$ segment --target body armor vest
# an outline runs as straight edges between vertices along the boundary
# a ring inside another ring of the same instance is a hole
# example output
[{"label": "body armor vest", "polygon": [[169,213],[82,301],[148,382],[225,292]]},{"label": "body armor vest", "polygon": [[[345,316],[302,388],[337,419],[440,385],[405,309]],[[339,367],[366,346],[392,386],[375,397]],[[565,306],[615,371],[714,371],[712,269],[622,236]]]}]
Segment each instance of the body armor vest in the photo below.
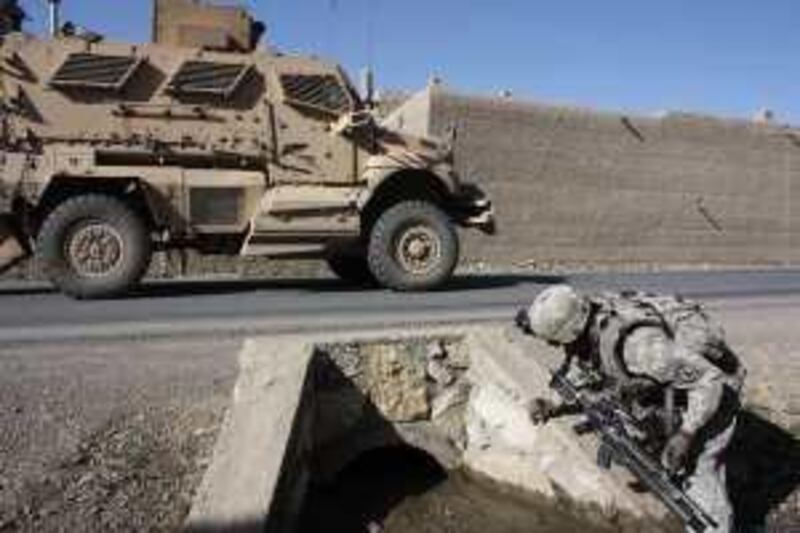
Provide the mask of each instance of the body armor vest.
[{"label": "body armor vest", "polygon": [[623,353],[626,340],[636,330],[642,327],[653,327],[661,329],[670,339],[701,355],[728,375],[736,375],[742,371],[738,359],[726,345],[722,328],[711,320],[701,304],[677,297],[653,295],[635,292],[604,294],[591,299],[595,309],[589,331],[596,351],[593,358],[613,385],[623,387],[635,380],[641,382],[653,379],[634,375],[626,367]]}]

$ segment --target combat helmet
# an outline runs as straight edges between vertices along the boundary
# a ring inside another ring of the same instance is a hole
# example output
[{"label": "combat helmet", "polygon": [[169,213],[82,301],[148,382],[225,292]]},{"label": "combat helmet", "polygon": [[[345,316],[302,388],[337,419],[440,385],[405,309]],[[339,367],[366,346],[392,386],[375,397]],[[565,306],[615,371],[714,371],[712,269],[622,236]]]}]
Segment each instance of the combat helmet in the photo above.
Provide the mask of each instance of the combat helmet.
[{"label": "combat helmet", "polygon": [[527,322],[531,333],[535,336],[549,342],[561,345],[568,344],[576,340],[585,329],[590,312],[590,305],[587,299],[570,286],[566,285],[557,285],[540,292],[527,310]]}]

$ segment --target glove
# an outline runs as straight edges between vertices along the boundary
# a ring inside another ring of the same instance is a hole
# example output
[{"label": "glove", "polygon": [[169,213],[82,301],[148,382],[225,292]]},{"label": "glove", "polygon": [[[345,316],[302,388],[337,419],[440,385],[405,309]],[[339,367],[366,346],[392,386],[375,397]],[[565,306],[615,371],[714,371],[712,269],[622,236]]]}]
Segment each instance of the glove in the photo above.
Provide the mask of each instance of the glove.
[{"label": "glove", "polygon": [[687,461],[689,451],[691,444],[691,435],[681,431],[671,437],[664,448],[662,455],[662,464],[670,473],[675,474],[679,473],[685,466]]},{"label": "glove", "polygon": [[528,403],[527,408],[530,419],[534,425],[546,424],[551,418],[553,418],[556,412],[556,405],[551,401],[541,398],[535,398]]}]

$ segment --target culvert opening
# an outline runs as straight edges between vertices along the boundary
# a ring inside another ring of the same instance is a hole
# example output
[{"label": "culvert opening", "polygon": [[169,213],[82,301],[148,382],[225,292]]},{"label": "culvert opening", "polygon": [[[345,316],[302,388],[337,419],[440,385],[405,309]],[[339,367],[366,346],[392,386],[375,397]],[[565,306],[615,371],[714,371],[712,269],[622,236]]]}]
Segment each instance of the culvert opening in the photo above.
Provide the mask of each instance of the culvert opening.
[{"label": "culvert opening", "polygon": [[595,506],[586,507],[568,503],[570,497],[550,498],[494,482],[461,470],[467,451],[475,451],[497,439],[493,416],[497,415],[497,397],[479,391],[493,389],[481,380],[486,380],[464,337],[448,335],[378,339],[316,345],[310,392],[308,472],[312,484],[303,487],[305,497],[298,519],[300,533],[332,532],[341,533],[556,533],[579,530],[583,533],[664,531],[650,523],[640,523],[616,512],[612,517]]},{"label": "culvert opening", "polygon": [[368,451],[362,454],[343,469],[329,482],[312,486],[306,496],[300,520],[299,533],[335,532],[340,533],[372,533],[383,531],[389,515],[406,501],[421,496],[447,480],[447,472],[431,455],[410,446],[391,446]]},{"label": "culvert opening", "polygon": [[431,455],[412,447],[401,445],[366,451],[345,467],[330,481],[309,487],[300,517],[297,533],[489,533],[561,533],[577,531],[584,533],[631,533],[645,531],[666,533],[680,530],[647,525],[627,518],[603,515],[599,510],[593,511],[510,487],[462,470],[446,471]]}]

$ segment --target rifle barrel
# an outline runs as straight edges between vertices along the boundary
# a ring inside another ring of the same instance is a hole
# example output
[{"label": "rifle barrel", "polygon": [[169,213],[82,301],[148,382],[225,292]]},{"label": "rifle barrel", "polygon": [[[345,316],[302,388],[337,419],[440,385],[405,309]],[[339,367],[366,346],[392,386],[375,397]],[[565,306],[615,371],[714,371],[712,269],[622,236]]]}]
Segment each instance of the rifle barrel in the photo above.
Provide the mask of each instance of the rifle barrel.
[{"label": "rifle barrel", "polygon": [[630,418],[621,406],[608,399],[599,404],[587,399],[561,372],[553,372],[550,386],[562,397],[565,402],[578,405],[589,422],[588,426],[600,434],[602,442],[611,452],[614,460],[626,468],[671,511],[680,517],[687,527],[698,533],[717,527],[716,522],[689,496],[683,490],[661,466],[659,462],[646,453],[626,432],[625,421]]}]

